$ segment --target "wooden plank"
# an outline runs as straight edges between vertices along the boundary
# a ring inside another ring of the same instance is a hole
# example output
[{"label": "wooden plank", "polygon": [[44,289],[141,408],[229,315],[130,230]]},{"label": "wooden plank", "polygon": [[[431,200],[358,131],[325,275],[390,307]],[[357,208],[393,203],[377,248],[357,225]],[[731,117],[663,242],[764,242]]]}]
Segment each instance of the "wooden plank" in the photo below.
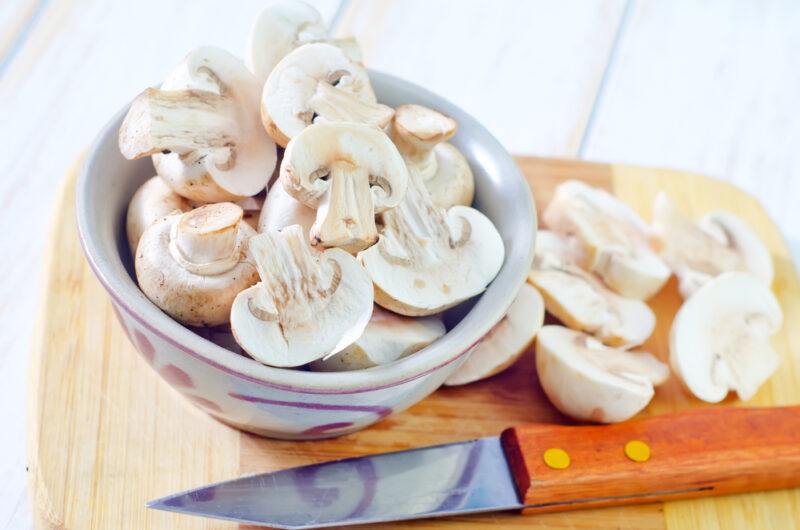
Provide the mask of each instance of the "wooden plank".
[{"label": "wooden plank", "polygon": [[499,3],[474,0],[451,2],[423,0],[392,0],[386,1],[352,0],[342,20],[338,35],[355,35],[362,45],[366,64],[424,86],[451,100],[477,118],[512,152],[550,156],[575,156],[625,7],[622,0],[563,1],[559,2],[521,0]]},{"label": "wooden plank", "polygon": [[[220,479],[359,454],[368,454],[497,434],[507,426],[532,421],[567,423],[548,403],[535,377],[531,350],[515,366],[494,378],[464,387],[443,388],[415,406],[364,431],[333,440],[313,442],[274,441],[238,433],[195,410],[163,383],[136,355],[112,313],[110,304],[82,258],[72,221],[54,225],[52,252],[59,259],[50,259],[31,378],[30,467],[39,528],[136,528],[232,528],[225,523],[146,512],[145,500]],[[542,159],[520,160],[537,197],[547,197],[561,178],[579,177],[612,190],[646,216],[655,189],[664,188],[694,216],[714,207],[736,205],[737,211],[765,240],[777,262],[775,288],[788,322],[774,344],[783,357],[783,366],[751,403],[763,405],[796,402],[800,399],[800,332],[788,323],[800,320],[800,286],[779,233],[755,200],[728,185],[696,175],[626,167]],[[414,529],[479,528],[665,528],[665,510],[671,528],[736,527],[736,521],[755,527],[789,528],[800,524],[796,490],[715,499],[715,510],[698,510],[696,501],[523,517],[513,514],[495,514],[402,524]],[[660,324],[646,348],[665,359],[668,325],[680,301],[673,282],[653,302]],[[674,382],[657,390],[654,402],[644,411],[645,415],[701,405]],[[67,191],[58,204],[59,219],[72,219],[73,202]],[[677,517],[687,506],[697,517]],[[372,525],[377,530],[397,525]]]},{"label": "wooden plank", "polygon": [[759,198],[788,237],[795,259],[800,261],[800,210],[796,205],[800,190],[800,120],[794,119],[800,111],[797,95],[800,91],[800,4],[791,0],[764,2],[757,0],[696,2],[689,0],[635,3],[606,85],[582,156],[594,160],[670,167],[714,175],[739,186]]}]

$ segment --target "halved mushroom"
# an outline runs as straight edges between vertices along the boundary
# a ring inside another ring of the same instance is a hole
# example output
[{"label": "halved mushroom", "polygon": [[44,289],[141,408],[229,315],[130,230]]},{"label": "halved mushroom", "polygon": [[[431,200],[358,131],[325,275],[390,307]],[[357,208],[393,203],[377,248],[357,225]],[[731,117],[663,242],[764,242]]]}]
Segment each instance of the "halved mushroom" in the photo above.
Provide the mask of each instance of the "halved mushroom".
[{"label": "halved mushroom", "polygon": [[447,141],[455,134],[457,127],[456,121],[436,111],[420,105],[407,104],[397,107],[392,121],[391,136],[405,160],[410,170],[418,171],[431,195],[434,204],[445,209],[455,205],[469,206],[472,202],[474,194],[474,181],[472,172],[466,159],[460,151]]},{"label": "halved mushroom", "polygon": [[[271,230],[279,230],[292,225],[299,225],[307,239],[316,218],[316,211],[304,205],[289,194],[282,185],[275,185],[268,192],[258,223],[258,232],[267,232]],[[316,250],[325,250],[317,245]]]},{"label": "halved mushroom", "polygon": [[661,253],[665,261],[671,266],[679,280],[679,289],[683,297],[687,298],[710,279],[724,272],[733,271],[747,271],[760,278],[768,286],[772,283],[774,271],[769,251],[760,239],[743,221],[734,215],[723,211],[711,212],[696,223],[685,216],[662,191],[657,195],[653,209],[653,228],[661,246]]},{"label": "halved mushroom", "polygon": [[427,191],[416,172],[410,172],[408,188],[405,197],[398,206],[382,213],[382,228],[378,243],[358,254],[359,260],[369,272],[374,284],[376,302],[387,309],[408,316],[422,316],[440,312],[484,291],[497,274],[504,260],[504,245],[501,237],[490,220],[479,211],[466,206],[455,206],[446,211],[434,205]]},{"label": "halved mushroom", "polygon": [[650,234],[647,225],[626,205],[605,191],[574,180],[558,185],[553,199],[544,212],[543,219],[549,228],[564,236],[573,236],[581,244],[581,250],[578,254],[580,267],[598,274],[609,287],[623,296],[644,300],[649,298],[659,291],[669,278],[672,272],[649,245]]},{"label": "halved mushroom", "polygon": [[231,329],[239,345],[258,362],[277,367],[295,367],[337,353],[359,338],[369,321],[373,305],[372,287],[368,275],[353,257],[340,249],[330,249],[316,256],[312,254],[299,226],[292,225],[280,231],[274,230],[251,237],[250,250],[255,260],[261,282],[238,294],[231,309]]},{"label": "halved mushroom", "polygon": [[155,176],[147,180],[134,194],[127,209],[126,220],[126,231],[131,255],[135,256],[138,243],[145,229],[159,219],[174,212],[181,213],[191,209],[189,202],[183,197],[177,194],[159,177]]},{"label": "halved mushroom", "polygon": [[570,242],[550,231],[542,230],[537,233],[534,263],[527,279],[541,291],[547,311],[569,328],[592,334],[606,345],[625,348],[641,344],[651,335],[655,327],[656,317],[647,304],[639,300],[622,297],[611,291],[593,275],[573,265],[576,254],[570,248]]},{"label": "halved mushroom", "polygon": [[164,217],[147,228],[139,241],[135,262],[136,275],[140,288],[151,301],[179,322],[194,326],[214,326],[228,322],[232,302],[238,293],[258,281],[257,270],[248,257],[248,239],[256,232],[242,220],[243,210],[233,203],[219,203],[199,207],[183,214]]},{"label": "halved mushroom", "polygon": [[289,194],[302,203],[316,210],[316,220],[310,231],[309,237],[312,245],[341,248],[354,253],[373,245],[378,237],[374,215],[398,205],[405,194],[408,178],[407,168],[397,149],[382,131],[365,125],[350,123],[316,123],[298,134],[289,144],[284,154],[279,180]]},{"label": "halved mushroom", "polygon": [[536,366],[539,380],[548,398],[558,410],[574,419],[604,423],[613,423],[627,420],[643,409],[651,400],[654,395],[654,386],[663,383],[669,376],[669,368],[649,353],[629,351],[606,347],[590,336],[561,326],[544,326],[538,333],[536,341]]},{"label": "halved mushroom", "polygon": [[720,275],[704,284],[681,306],[673,322],[670,335],[670,364],[689,391],[701,400],[716,403],[725,398],[730,390],[736,391],[740,399],[748,401],[779,366],[780,356],[770,345],[770,337],[780,329],[783,319],[781,307],[770,289],[758,278],[751,274],[742,272],[728,272]]},{"label": "halved mushroom", "polygon": [[493,376],[513,365],[532,343],[544,320],[544,302],[537,289],[525,282],[502,320],[492,328],[470,354],[467,360],[445,381],[445,385],[450,386],[467,384]]},{"label": "halved mushroom", "polygon": [[254,77],[236,57],[218,48],[204,47],[193,50],[167,78],[159,89],[148,88],[133,101],[119,132],[119,148],[127,159],[136,159],[151,155],[157,172],[177,193],[191,200],[207,203],[238,200],[256,194],[264,188],[276,164],[276,147],[259,123],[258,111],[260,86]]},{"label": "halved mushroom", "polygon": [[264,85],[261,102],[261,115],[264,128],[280,146],[284,146],[309,125],[317,121],[362,123],[380,129],[388,125],[394,112],[390,107],[378,104],[365,68],[347,57],[341,49],[326,43],[304,44],[290,53],[277,64]]},{"label": "halved mushroom", "polygon": [[353,343],[335,355],[311,363],[311,369],[317,371],[344,371],[368,368],[389,363],[419,351],[444,335],[446,331],[444,324],[438,317],[411,318],[398,315],[375,305],[369,322],[362,335]]}]

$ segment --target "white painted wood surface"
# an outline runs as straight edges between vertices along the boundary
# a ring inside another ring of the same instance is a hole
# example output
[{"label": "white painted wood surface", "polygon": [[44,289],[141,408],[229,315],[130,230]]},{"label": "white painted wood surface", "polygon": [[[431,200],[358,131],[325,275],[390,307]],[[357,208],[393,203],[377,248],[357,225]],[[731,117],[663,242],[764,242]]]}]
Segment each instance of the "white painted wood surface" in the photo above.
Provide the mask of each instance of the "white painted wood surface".
[{"label": "white painted wood surface", "polygon": [[[797,103],[800,92],[800,4],[791,0],[692,1],[574,0],[462,0],[457,3],[440,0],[317,0],[326,20],[338,19],[338,34],[354,34],[361,40],[368,65],[412,80],[446,96],[482,120],[512,152],[657,165],[705,172],[736,183],[759,196],[800,253],[800,214],[794,204],[800,197],[800,123]],[[0,144],[2,148],[0,187],[0,271],[0,371],[5,377],[0,389],[0,418],[5,432],[0,437],[0,529],[30,528],[25,492],[24,447],[25,381],[35,309],[39,263],[53,196],[61,176],[107,118],[143,87],[154,83],[192,47],[203,44],[219,45],[241,55],[250,22],[266,0],[238,0],[235,12],[215,0],[139,0],[135,2],[108,2],[101,0],[3,0],[0,4]]]}]

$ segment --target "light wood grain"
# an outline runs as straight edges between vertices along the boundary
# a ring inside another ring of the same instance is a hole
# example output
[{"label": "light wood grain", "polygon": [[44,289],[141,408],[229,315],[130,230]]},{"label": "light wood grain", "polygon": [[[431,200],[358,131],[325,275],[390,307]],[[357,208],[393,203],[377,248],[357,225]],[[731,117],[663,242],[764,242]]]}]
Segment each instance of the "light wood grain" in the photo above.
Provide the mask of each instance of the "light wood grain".
[{"label": "light wood grain", "polygon": [[[29,462],[37,521],[54,521],[56,528],[102,529],[195,528],[231,528],[231,524],[146,512],[144,501],[220,479],[354,455],[389,451],[497,434],[507,427],[527,422],[569,423],[550,406],[536,381],[531,350],[510,370],[488,380],[463,387],[444,388],[402,414],[393,415],[370,429],[337,439],[317,442],[273,441],[235,432],[197,411],[164,384],[134,352],[113,316],[110,304],[81,257],[73,222],[56,223],[46,287],[32,368]],[[781,237],[756,201],[729,186],[700,176],[634,168],[542,159],[519,160],[539,201],[563,178],[579,177],[612,190],[645,215],[656,187],[678,194],[678,200],[695,216],[712,207],[731,205],[764,237],[776,260],[776,289],[788,322],[800,320],[800,286]],[[656,504],[523,517],[510,513],[407,523],[403,527],[422,529],[467,528],[697,528],[706,523],[734,529],[742,521],[755,527],[789,527],[800,524],[797,489],[687,503]],[[755,397],[754,404],[797,402],[800,397],[800,333],[787,324],[774,344],[783,357],[782,369]],[[662,323],[646,347],[663,358],[666,354],[667,324],[680,302],[673,283],[653,303]],[[674,382],[657,390],[656,398],[643,414],[700,406]],[[58,205],[59,219],[72,219],[73,202],[69,185]],[[397,525],[372,525],[377,530]]]},{"label": "light wood grain", "polygon": [[800,260],[800,208],[796,207],[800,186],[800,112],[800,53],[800,3],[792,0],[752,1],[709,1],[680,0],[660,2],[636,1],[616,52],[616,59],[595,112],[596,118],[581,156],[594,160],[668,167],[713,175],[737,185],[758,197],[787,235],[796,260]]}]

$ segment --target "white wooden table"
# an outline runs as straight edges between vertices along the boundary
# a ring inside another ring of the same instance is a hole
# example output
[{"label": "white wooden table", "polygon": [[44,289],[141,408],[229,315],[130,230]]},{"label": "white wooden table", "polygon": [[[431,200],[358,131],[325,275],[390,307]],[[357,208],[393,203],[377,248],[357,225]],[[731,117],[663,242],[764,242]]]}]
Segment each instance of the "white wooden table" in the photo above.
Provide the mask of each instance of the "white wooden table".
[{"label": "white wooden table", "polygon": [[[800,3],[793,0],[661,0],[446,1],[442,0],[316,0],[316,4],[338,34],[359,37],[368,66],[396,74],[444,95],[478,118],[514,153],[567,157],[671,167],[703,172],[732,182],[757,195],[783,229],[798,261],[800,254],[800,39]],[[0,4],[0,232],[0,373],[4,377],[0,390],[0,530],[31,527],[25,488],[24,435],[27,360],[36,308],[39,263],[49,221],[49,213],[59,179],[107,118],[142,88],[158,81],[190,48],[203,44],[219,45],[241,55],[249,25],[266,0],[213,1],[145,0],[118,3],[101,0],[3,0]]]}]

